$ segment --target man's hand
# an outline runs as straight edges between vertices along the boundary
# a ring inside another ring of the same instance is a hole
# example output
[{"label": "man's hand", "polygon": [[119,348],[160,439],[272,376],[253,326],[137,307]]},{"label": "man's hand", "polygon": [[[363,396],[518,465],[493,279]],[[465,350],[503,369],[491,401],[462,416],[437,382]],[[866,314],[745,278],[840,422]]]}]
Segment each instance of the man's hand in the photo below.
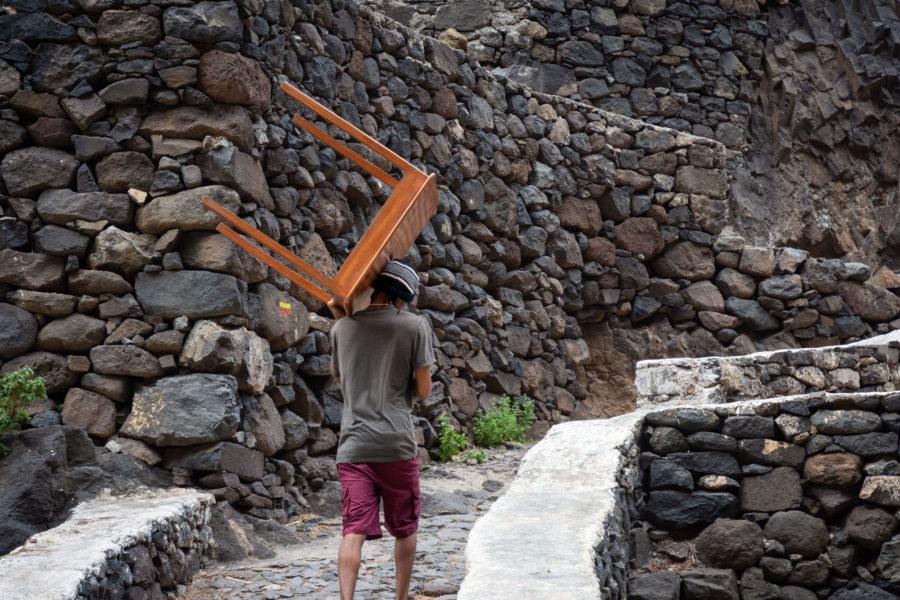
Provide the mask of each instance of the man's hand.
[{"label": "man's hand", "polygon": [[337,302],[333,297],[326,303],[329,309],[334,317],[335,321],[336,321],[346,316],[346,313],[343,309]]}]

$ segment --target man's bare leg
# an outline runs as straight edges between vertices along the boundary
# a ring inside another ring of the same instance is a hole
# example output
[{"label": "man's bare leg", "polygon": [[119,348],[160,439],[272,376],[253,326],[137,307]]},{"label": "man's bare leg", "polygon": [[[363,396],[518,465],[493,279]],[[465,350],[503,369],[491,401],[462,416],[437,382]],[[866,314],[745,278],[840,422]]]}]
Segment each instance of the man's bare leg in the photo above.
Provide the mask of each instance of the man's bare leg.
[{"label": "man's bare leg", "polygon": [[407,600],[410,584],[413,563],[415,558],[417,534],[414,533],[408,537],[396,539],[394,547],[394,554],[396,574],[396,600]]},{"label": "man's bare leg", "polygon": [[347,534],[343,538],[339,548],[338,561],[338,569],[340,589],[340,596],[341,600],[352,600],[354,595],[361,558],[361,549],[366,536],[362,534]]}]

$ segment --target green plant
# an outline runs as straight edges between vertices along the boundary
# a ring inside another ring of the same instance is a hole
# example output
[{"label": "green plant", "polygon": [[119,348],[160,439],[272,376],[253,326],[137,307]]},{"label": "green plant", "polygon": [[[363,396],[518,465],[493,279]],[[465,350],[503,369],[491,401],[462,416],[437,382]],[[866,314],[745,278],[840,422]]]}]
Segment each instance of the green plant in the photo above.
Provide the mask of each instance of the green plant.
[{"label": "green plant", "polygon": [[440,445],[439,452],[439,461],[446,462],[466,447],[466,438],[464,434],[456,433],[449,419],[445,416],[441,416],[436,423],[436,429]]},{"label": "green plant", "polygon": [[463,458],[466,460],[474,459],[479,464],[483,464],[486,459],[486,453],[484,449],[480,449],[476,451],[474,450],[468,450],[465,454]]},{"label": "green plant", "polygon": [[474,440],[478,446],[491,447],[511,441],[516,442],[524,442],[526,432],[534,421],[534,402],[523,395],[523,402],[516,402],[504,393],[503,400],[493,399],[488,411],[481,410],[475,417],[473,426]]},{"label": "green plant", "polygon": [[[22,425],[28,423],[29,419],[23,407],[34,400],[47,398],[46,391],[43,378],[35,375],[34,371],[28,366],[24,366],[0,377],[0,435],[11,431],[20,429]],[[0,456],[6,455],[8,448],[0,442]]]}]

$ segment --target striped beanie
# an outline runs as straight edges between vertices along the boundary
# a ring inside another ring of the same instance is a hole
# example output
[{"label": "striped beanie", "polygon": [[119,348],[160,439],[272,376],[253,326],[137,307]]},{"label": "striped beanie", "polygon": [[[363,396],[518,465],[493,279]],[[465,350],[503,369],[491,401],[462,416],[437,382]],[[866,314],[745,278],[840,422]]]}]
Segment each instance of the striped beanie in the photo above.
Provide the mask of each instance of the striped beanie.
[{"label": "striped beanie", "polygon": [[418,290],[419,278],[417,270],[409,263],[403,260],[396,259],[390,261],[374,281],[372,285],[375,290],[383,291],[408,303],[413,300]]}]

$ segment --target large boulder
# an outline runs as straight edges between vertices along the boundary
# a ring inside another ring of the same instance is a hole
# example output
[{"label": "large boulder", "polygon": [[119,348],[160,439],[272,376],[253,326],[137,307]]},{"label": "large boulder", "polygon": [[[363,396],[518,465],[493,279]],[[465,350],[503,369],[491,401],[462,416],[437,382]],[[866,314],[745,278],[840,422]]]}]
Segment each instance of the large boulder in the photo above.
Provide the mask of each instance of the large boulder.
[{"label": "large boulder", "polygon": [[664,527],[690,527],[712,523],[718,518],[726,518],[734,515],[738,508],[738,499],[730,493],[712,492],[688,492],[665,490],[650,491],[647,510],[650,520]]},{"label": "large boulder", "polygon": [[900,311],[900,297],[890,291],[871,284],[863,284],[852,281],[843,281],[838,284],[838,292],[850,308],[853,313],[865,319],[873,321],[891,321]]},{"label": "large boulder", "polygon": [[2,302],[0,306],[0,359],[10,359],[31,349],[37,338],[37,321],[31,313],[8,303]]},{"label": "large boulder", "polygon": [[179,365],[193,370],[233,375],[238,378],[240,388],[253,394],[260,394],[264,391],[273,372],[273,359],[266,341],[251,331],[243,328],[229,330],[212,321],[201,320],[196,323],[185,341],[179,360]]},{"label": "large boulder", "polygon": [[900,521],[892,514],[881,508],[870,506],[863,505],[855,507],[847,516],[844,525],[844,531],[853,542],[869,550],[877,550],[885,542],[891,538],[900,525]]},{"label": "large boulder", "polygon": [[236,432],[240,419],[240,403],[237,391],[237,380],[230,375],[190,374],[163,378],[151,384],[137,386],[134,393],[132,410],[120,430],[120,434],[159,446],[187,446],[228,439]]},{"label": "large boulder", "polygon": [[645,217],[629,218],[614,227],[615,235],[615,245],[636,255],[643,255],[645,260],[651,259],[664,249],[665,243],[656,223],[653,219]]},{"label": "large boulder", "polygon": [[138,229],[146,233],[161,234],[173,229],[180,229],[185,231],[198,230],[214,231],[222,219],[201,205],[203,198],[208,197],[232,212],[237,212],[240,205],[240,198],[237,192],[226,187],[215,185],[195,188],[167,196],[157,197],[138,210],[135,216],[135,223]]},{"label": "large boulder", "polygon": [[227,145],[196,156],[195,161],[200,168],[205,180],[224,185],[236,190],[245,201],[258,203],[267,208],[274,208],[274,202],[269,191],[264,172],[260,163],[257,159],[233,146]]},{"label": "large boulder", "polygon": [[101,16],[97,24],[97,38],[100,43],[109,46],[117,47],[134,42],[141,42],[142,45],[151,47],[157,43],[162,36],[161,27],[158,18],[137,11],[107,10]]},{"label": "large boulder", "polygon": [[154,164],[145,154],[131,151],[113,153],[100,160],[96,166],[97,181],[100,188],[106,192],[126,192],[131,188],[142,190],[149,190],[154,178]]},{"label": "large boulder", "polygon": [[83,80],[92,84],[101,73],[105,60],[104,52],[99,48],[80,44],[56,44],[44,43],[37,47],[31,62],[31,81],[33,89],[40,92],[53,92],[59,88],[70,89]]},{"label": "large boulder", "polygon": [[192,319],[228,315],[245,315],[247,311],[247,283],[232,276],[204,271],[181,270],[177,271],[143,272],[137,275],[135,285],[135,294],[145,313],[169,318],[173,318],[184,315]]}]

